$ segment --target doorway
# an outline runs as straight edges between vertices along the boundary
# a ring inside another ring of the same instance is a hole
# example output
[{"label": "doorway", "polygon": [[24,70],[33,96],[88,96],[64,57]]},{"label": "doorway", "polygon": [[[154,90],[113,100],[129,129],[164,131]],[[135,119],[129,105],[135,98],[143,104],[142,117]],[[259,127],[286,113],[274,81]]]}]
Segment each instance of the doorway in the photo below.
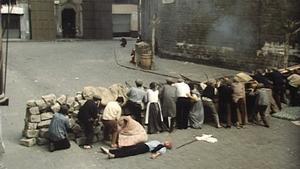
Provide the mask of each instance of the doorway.
[{"label": "doorway", "polygon": [[76,16],[76,11],[75,13],[74,9],[64,9],[62,12],[62,25],[63,37],[66,38],[75,38],[76,32],[76,22],[75,24]]}]

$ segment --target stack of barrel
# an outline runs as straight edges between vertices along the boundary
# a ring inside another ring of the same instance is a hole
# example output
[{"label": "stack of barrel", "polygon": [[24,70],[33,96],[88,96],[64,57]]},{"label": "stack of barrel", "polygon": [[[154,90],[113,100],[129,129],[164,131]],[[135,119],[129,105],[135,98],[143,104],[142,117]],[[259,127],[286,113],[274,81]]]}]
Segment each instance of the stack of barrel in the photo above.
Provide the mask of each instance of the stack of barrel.
[{"label": "stack of barrel", "polygon": [[142,42],[138,42],[140,43],[136,43],[135,47],[136,55],[136,61],[138,65],[139,66],[144,69],[151,69],[152,65],[152,58],[153,60],[151,47],[148,43]]}]

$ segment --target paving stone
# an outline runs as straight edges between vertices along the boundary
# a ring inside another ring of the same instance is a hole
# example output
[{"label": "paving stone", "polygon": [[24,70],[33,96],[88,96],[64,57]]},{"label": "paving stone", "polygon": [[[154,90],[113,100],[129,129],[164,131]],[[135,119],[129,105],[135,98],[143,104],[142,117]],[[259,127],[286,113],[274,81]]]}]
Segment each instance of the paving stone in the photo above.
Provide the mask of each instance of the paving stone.
[{"label": "paving stone", "polygon": [[29,122],[38,123],[42,120],[41,119],[40,115],[30,115],[29,114],[28,119]]},{"label": "paving stone", "polygon": [[72,115],[73,117],[77,117],[79,112],[80,111],[76,110],[74,111],[73,111]]},{"label": "paving stone", "polygon": [[73,107],[75,103],[75,97],[67,97],[66,104],[70,106],[71,107]]},{"label": "paving stone", "polygon": [[51,122],[51,120],[47,120],[43,121],[42,120],[39,124],[38,122],[38,128],[44,128],[49,127],[49,126]]},{"label": "paving stone", "polygon": [[45,120],[52,119],[54,114],[51,112],[45,112],[47,113],[43,113],[39,116],[41,116],[41,120],[44,121]]},{"label": "paving stone", "polygon": [[41,128],[39,131],[39,137],[44,138],[49,138],[49,129],[47,128]]},{"label": "paving stone", "polygon": [[65,95],[61,95],[61,96],[57,98],[57,102],[61,105],[66,103],[67,96]]},{"label": "paving stone", "polygon": [[28,138],[30,139],[26,138],[22,138],[21,140],[20,138],[20,144],[25,146],[30,147],[34,146],[36,143],[36,138]]},{"label": "paving stone", "polygon": [[40,114],[39,107],[32,107],[28,109],[29,114],[33,115],[37,115]]},{"label": "paving stone", "polygon": [[38,137],[39,133],[39,130],[24,130],[23,132],[23,136],[27,138],[33,138]]},{"label": "paving stone", "polygon": [[80,106],[79,102],[75,101],[73,107],[74,107],[74,111],[77,110],[79,110],[81,106]]},{"label": "paving stone", "polygon": [[55,104],[56,99],[56,95],[54,94],[48,94],[50,95],[46,95],[42,96],[42,98],[48,105],[52,105]]},{"label": "paving stone", "polygon": [[32,130],[38,129],[37,128],[38,123],[36,123],[26,122],[25,125],[25,129]]},{"label": "paving stone", "polygon": [[37,106],[35,102],[35,100],[28,100],[26,104],[27,108],[29,108]]},{"label": "paving stone", "polygon": [[45,138],[41,138],[39,137],[36,139],[37,145],[41,145],[39,146],[44,145],[45,145],[49,144],[49,140]]},{"label": "paving stone", "polygon": [[87,100],[80,100],[79,102],[80,106],[83,106]]},{"label": "paving stone", "polygon": [[55,103],[55,104],[51,106],[51,110],[55,113],[59,112],[60,108],[60,104],[59,103]]},{"label": "paving stone", "polygon": [[45,110],[48,106],[44,100],[42,99],[40,100],[36,100],[36,104],[39,108],[39,110]]},{"label": "paving stone", "polygon": [[82,92],[77,93],[79,92],[77,92],[75,98],[76,102],[77,101],[83,100]]}]

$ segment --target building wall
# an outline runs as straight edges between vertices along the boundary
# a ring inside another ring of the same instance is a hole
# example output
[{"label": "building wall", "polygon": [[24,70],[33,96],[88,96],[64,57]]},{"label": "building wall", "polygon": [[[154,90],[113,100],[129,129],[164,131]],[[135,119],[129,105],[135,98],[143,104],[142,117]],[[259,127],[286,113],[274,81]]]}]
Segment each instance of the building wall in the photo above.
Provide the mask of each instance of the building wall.
[{"label": "building wall", "polygon": [[54,4],[53,0],[29,0],[29,4],[31,20],[31,38],[34,40],[54,40],[56,37],[56,31],[54,13]]},{"label": "building wall", "polygon": [[274,43],[279,44],[284,42],[285,32],[282,25],[287,21],[287,17],[300,20],[300,1],[294,0],[288,0],[284,1],[280,0],[215,0],[145,0],[142,5],[143,15],[142,13],[143,23],[142,30],[143,36],[146,40],[151,40],[151,25],[151,18],[156,13],[159,19],[159,23],[156,27],[156,39],[160,56],[183,60],[187,60],[195,62],[239,69],[249,70],[257,67],[278,66],[282,60],[282,55],[278,54],[270,55],[257,55],[261,49],[270,43]]},{"label": "building wall", "polygon": [[112,7],[112,15],[129,15],[130,19],[129,23],[128,23],[130,28],[129,32],[128,32],[131,36],[136,37],[138,33],[138,5],[132,4],[113,4]]},{"label": "building wall", "polygon": [[96,0],[83,0],[82,6],[83,24],[83,38],[90,39],[111,39],[112,37],[112,1],[110,0],[100,0],[102,1]]}]

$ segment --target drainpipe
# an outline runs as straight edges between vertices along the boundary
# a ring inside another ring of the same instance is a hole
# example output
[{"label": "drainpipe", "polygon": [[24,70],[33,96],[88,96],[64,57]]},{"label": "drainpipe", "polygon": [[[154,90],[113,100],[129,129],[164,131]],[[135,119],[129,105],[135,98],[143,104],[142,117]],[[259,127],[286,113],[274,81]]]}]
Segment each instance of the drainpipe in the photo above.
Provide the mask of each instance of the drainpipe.
[{"label": "drainpipe", "polygon": [[[5,83],[4,76],[4,71],[6,67],[3,66],[5,66],[4,63],[4,59],[2,49],[2,13],[0,16],[0,106],[7,106],[8,104],[8,99],[9,98],[5,97],[5,85],[4,81]],[[2,4],[0,4],[0,11],[2,7]],[[7,10],[9,11],[9,9]],[[9,16],[9,12],[8,13]]]}]

